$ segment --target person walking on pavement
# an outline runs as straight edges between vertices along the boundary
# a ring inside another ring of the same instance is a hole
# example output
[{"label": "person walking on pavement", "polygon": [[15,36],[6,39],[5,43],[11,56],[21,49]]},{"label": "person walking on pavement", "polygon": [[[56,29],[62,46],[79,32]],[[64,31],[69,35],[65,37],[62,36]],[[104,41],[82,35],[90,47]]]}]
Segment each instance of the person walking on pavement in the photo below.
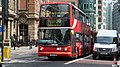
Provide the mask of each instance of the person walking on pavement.
[{"label": "person walking on pavement", "polygon": [[14,37],[12,36],[10,37],[11,41],[11,45],[13,48],[13,43]]},{"label": "person walking on pavement", "polygon": [[16,44],[15,41],[15,36],[11,36],[11,44],[15,51]]},{"label": "person walking on pavement", "polygon": [[13,46],[15,51],[16,44],[15,40],[15,38],[13,41]]},{"label": "person walking on pavement", "polygon": [[14,51],[16,46],[16,41],[17,39],[15,34],[13,34],[13,43]]},{"label": "person walking on pavement", "polygon": [[33,41],[31,39],[29,44],[30,48],[28,49],[32,49]]}]

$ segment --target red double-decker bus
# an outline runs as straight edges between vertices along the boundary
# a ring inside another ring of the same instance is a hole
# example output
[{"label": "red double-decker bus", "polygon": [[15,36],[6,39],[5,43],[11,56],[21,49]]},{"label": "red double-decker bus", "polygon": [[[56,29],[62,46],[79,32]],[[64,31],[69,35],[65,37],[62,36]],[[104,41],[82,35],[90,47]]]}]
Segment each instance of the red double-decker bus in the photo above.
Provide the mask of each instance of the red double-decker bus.
[{"label": "red double-decker bus", "polygon": [[38,52],[38,56],[46,56],[50,59],[56,57],[67,57],[76,58],[85,54],[86,54],[90,53],[92,49],[91,48],[91,41],[90,36],[91,38],[90,26],[85,23],[89,23],[89,19],[87,15],[82,11],[74,5],[70,3],[66,2],[52,2],[50,3],[46,3],[41,5],[40,8],[40,18],[38,34]]}]

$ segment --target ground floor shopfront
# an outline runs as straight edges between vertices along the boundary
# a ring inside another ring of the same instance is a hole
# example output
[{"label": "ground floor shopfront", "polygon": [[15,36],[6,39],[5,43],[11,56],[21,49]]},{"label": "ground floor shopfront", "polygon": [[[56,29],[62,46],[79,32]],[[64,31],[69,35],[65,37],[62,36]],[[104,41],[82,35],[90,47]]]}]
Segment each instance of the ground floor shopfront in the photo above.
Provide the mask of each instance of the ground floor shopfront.
[{"label": "ground floor shopfront", "polygon": [[[37,35],[38,27],[38,17],[33,17],[35,16],[31,17],[26,14],[20,14],[18,15],[14,13],[11,11],[10,13],[9,11],[9,16],[7,22],[4,23],[4,41],[10,42],[9,43],[11,46],[11,41],[10,37],[14,35],[15,35],[16,42],[17,40],[20,44],[21,42],[21,46],[25,46],[28,45],[28,41],[31,40],[37,40],[38,39]],[[0,13],[0,25],[2,25],[2,10]]]}]

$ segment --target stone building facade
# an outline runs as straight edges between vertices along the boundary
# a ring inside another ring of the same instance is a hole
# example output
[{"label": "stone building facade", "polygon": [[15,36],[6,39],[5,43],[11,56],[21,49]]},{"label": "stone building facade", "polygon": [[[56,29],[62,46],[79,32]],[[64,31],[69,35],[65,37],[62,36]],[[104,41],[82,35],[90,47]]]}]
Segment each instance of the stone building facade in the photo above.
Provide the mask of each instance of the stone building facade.
[{"label": "stone building facade", "polygon": [[[9,4],[9,10],[8,8],[9,12],[8,23],[5,23],[4,28],[5,29],[4,34],[4,40],[9,40],[10,43],[10,37],[14,35],[14,34],[16,35],[16,39],[20,42],[23,44],[21,45],[28,45],[28,39],[33,40],[34,40],[38,39],[37,32],[38,30],[39,16],[40,7],[41,3],[50,2],[57,1],[59,0],[7,0],[9,1],[8,6]],[[2,25],[2,5],[1,0],[0,1],[0,25]],[[66,0],[67,2],[71,2],[77,6],[78,6],[78,4],[79,0]],[[60,1],[64,1],[65,2],[64,0],[60,0]]]},{"label": "stone building facade", "polygon": [[17,21],[18,19],[17,23],[18,21],[17,28],[17,33],[19,41],[20,41],[24,44],[22,45],[26,45],[28,42],[28,38],[30,38],[30,40],[34,40],[38,39],[37,34],[38,29],[39,17],[40,4],[43,3],[48,2],[48,0],[18,0],[18,10],[17,15],[18,13],[17,19],[18,17]]},{"label": "stone building facade", "polygon": [[[16,2],[15,0],[7,0],[9,1],[8,6],[9,7],[8,12],[9,12],[8,15],[8,22],[4,22],[4,41],[6,41],[7,40],[10,44],[10,36],[13,36],[13,34],[16,34],[16,24],[15,20],[16,14],[16,4],[15,6]],[[0,0],[0,24],[2,27],[2,0]]]},{"label": "stone building facade", "polygon": [[[40,4],[43,3],[50,1],[48,0],[8,0],[9,2],[8,1],[9,10],[8,8],[9,13],[8,18],[8,22],[6,23],[4,23],[4,40],[9,40],[10,43],[10,37],[14,35],[15,33],[16,37],[16,41],[17,39],[20,43],[21,40],[22,45],[28,45],[28,39],[30,36],[30,40],[36,40],[38,38],[37,35],[38,28],[39,18],[39,14]],[[2,25],[2,0],[0,0],[0,25]]]},{"label": "stone building facade", "polygon": [[119,1],[113,5],[112,18],[112,29],[115,30],[117,30],[120,34],[120,1]]}]

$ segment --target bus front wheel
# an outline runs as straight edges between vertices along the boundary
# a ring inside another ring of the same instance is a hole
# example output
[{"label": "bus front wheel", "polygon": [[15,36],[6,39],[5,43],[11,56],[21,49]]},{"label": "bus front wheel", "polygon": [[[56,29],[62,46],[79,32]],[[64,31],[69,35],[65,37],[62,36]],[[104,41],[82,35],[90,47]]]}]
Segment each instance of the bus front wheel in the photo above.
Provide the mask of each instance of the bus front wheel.
[{"label": "bus front wheel", "polygon": [[55,57],[48,56],[48,59],[53,59]]},{"label": "bus front wheel", "polygon": [[93,56],[95,55],[92,56],[95,61],[97,58],[97,56]]}]

